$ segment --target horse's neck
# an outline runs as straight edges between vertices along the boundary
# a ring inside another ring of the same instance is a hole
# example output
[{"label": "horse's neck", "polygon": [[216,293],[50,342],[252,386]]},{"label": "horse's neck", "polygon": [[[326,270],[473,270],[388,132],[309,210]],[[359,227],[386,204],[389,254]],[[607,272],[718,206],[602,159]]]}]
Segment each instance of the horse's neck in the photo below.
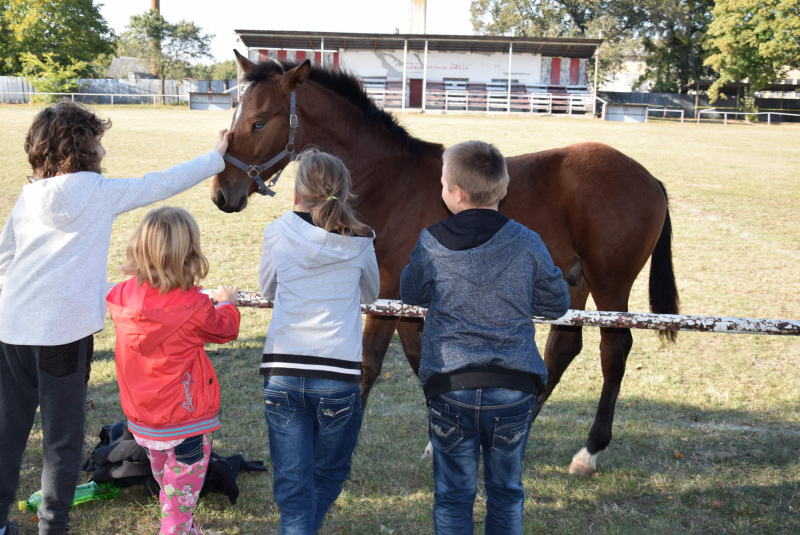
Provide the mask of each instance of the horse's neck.
[{"label": "horse's neck", "polygon": [[[301,124],[299,138],[302,147],[313,146],[337,156],[345,163],[355,181],[362,179],[379,179],[387,183],[392,176],[396,177],[415,169],[429,167],[433,169],[441,166],[441,155],[434,153],[413,156],[392,137],[392,133],[383,125],[365,122],[362,110],[331,91],[316,84],[310,84],[307,96],[309,104],[304,108],[306,125]],[[379,177],[374,176],[375,169],[381,169],[383,176]],[[426,176],[418,176],[418,180],[426,180]]]}]

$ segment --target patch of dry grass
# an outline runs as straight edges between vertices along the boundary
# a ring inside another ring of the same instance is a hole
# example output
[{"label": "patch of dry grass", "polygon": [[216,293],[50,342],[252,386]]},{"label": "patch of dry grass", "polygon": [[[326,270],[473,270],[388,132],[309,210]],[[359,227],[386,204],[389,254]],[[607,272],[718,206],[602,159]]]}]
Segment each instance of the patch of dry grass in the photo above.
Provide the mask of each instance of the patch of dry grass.
[{"label": "patch of dry grass", "polygon": [[[526,533],[797,533],[800,481],[800,393],[797,386],[800,344],[796,338],[684,333],[675,345],[663,345],[652,332],[635,332],[629,364],[643,364],[640,370],[629,368],[618,403],[613,442],[598,458],[599,475],[579,480],[567,476],[570,457],[582,446],[592,422],[601,386],[597,330],[584,329],[584,347],[533,427],[526,456]],[[508,156],[584,141],[599,141],[612,145],[642,163],[665,184],[671,197],[675,264],[684,313],[777,318],[800,318],[800,232],[797,129],[790,126],[727,126],[653,121],[639,125],[559,118],[537,119],[407,114],[400,119],[418,136],[450,145],[474,137],[493,142]],[[425,410],[420,388],[395,339],[373,394],[354,461],[352,476],[323,529],[324,534],[378,533],[381,525],[405,534],[432,533],[433,480],[430,465],[417,462],[427,440]],[[173,165],[212,148],[217,130],[230,124],[230,113],[101,106],[100,111],[115,122],[105,140],[107,177],[134,176]],[[212,269],[206,285],[236,282],[241,288],[256,289],[262,228],[291,207],[292,168],[281,179],[276,199],[254,198],[244,213],[225,215],[211,204],[209,181],[167,202],[190,210],[199,221]],[[222,384],[222,428],[213,447],[223,455],[241,452],[252,459],[269,459],[257,366],[271,312],[244,309],[240,341],[209,349]],[[243,474],[239,479],[242,494],[235,508],[219,495],[202,499],[197,516],[201,525],[230,534],[277,533],[278,511],[272,498],[270,474]],[[80,534],[156,532],[159,508],[132,487],[114,501],[77,507],[72,512],[73,531]],[[36,107],[0,106],[5,133],[0,139],[4,163],[0,176],[0,219],[6,219],[28,175],[22,141]],[[113,329],[109,323],[96,339],[96,357],[89,395],[96,408],[88,410],[86,452],[92,450],[101,425],[122,419],[113,364]],[[23,499],[40,487],[41,431],[38,421],[28,442],[18,496]],[[109,280],[117,281],[127,239],[146,210],[138,210],[120,217],[114,226],[109,261]],[[647,311],[647,277],[643,275],[634,286],[630,310]],[[28,534],[36,532],[28,514],[13,513]],[[477,500],[476,515],[484,514],[485,502]],[[538,339],[543,347],[547,329],[542,327]]]}]

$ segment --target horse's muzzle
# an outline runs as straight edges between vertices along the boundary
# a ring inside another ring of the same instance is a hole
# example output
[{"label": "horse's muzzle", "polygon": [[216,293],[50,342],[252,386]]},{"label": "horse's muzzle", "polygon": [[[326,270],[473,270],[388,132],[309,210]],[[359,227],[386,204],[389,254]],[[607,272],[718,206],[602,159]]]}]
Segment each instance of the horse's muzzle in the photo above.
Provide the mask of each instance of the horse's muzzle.
[{"label": "horse's muzzle", "polygon": [[216,195],[212,196],[212,200],[217,207],[222,211],[228,213],[232,213],[239,212],[245,209],[247,205],[247,195],[242,195],[235,204],[225,196],[224,192],[220,189],[217,189]]}]

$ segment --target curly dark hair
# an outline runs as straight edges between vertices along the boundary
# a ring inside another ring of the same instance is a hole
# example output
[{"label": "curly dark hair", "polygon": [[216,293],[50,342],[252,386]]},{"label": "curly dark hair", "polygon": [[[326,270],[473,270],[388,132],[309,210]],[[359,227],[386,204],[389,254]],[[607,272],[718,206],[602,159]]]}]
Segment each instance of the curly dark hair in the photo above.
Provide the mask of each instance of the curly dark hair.
[{"label": "curly dark hair", "polygon": [[33,175],[28,181],[49,178],[57,175],[82,171],[101,172],[101,158],[96,149],[96,136],[102,136],[111,126],[111,120],[102,120],[86,107],[66,99],[44,109],[35,117],[26,137],[24,147],[33,170]]}]

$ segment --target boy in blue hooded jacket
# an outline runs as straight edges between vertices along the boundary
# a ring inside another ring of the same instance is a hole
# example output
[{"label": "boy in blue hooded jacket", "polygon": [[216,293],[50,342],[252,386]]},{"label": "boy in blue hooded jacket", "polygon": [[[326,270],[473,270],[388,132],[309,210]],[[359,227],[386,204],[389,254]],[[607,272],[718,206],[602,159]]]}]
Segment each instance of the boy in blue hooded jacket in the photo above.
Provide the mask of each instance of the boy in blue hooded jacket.
[{"label": "boy in blue hooded jacket", "polygon": [[560,317],[569,309],[570,298],[563,278],[538,234],[499,213],[498,204],[506,195],[509,178],[504,157],[493,145],[478,141],[466,141],[443,152],[442,199],[454,216],[423,230],[401,278],[400,291],[403,302],[428,308],[422,339],[422,352],[419,372],[429,409],[429,426],[433,452],[435,488],[434,522],[437,535],[473,534],[473,506],[477,489],[477,474],[481,448],[484,455],[484,472],[487,497],[486,533],[522,534],[523,515],[522,459],[531,425],[536,393],[546,384],[547,370],[535,344],[532,315]]}]

